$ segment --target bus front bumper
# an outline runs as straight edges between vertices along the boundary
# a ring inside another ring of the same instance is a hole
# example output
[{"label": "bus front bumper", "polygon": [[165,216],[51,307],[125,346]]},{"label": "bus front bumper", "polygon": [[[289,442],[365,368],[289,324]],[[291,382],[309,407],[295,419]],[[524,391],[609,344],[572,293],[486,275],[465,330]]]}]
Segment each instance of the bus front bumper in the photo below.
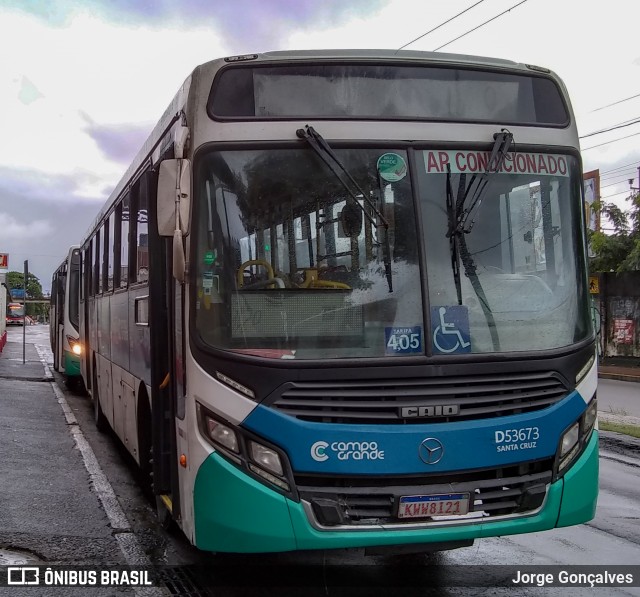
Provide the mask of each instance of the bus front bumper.
[{"label": "bus front bumper", "polygon": [[460,541],[506,535],[535,532],[587,522],[595,515],[598,487],[598,433],[596,429],[583,453],[562,478],[549,485],[545,502],[539,510],[531,514],[521,514],[494,520],[467,520],[437,527],[428,525],[412,530],[387,527],[379,527],[356,530],[327,530],[315,528],[311,523],[302,504],[293,501],[249,477],[216,453],[210,455],[198,470],[194,489],[195,545],[202,550],[217,552],[253,553],[320,549],[349,548]]},{"label": "bus front bumper", "polygon": [[64,357],[64,369],[65,375],[70,376],[78,376],[81,374],[80,365],[80,357],[72,352],[65,350]]}]

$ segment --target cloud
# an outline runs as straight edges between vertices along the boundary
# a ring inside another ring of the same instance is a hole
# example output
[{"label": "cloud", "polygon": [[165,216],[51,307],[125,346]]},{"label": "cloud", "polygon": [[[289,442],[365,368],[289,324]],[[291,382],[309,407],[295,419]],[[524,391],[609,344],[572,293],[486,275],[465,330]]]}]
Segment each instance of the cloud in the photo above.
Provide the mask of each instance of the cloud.
[{"label": "cloud", "polygon": [[388,3],[388,0],[289,0],[196,0],[141,2],[137,0],[88,0],[80,4],[75,0],[61,0],[54,2],[13,0],[10,4],[12,8],[36,17],[53,27],[67,27],[79,14],[88,14],[121,26],[124,21],[129,25],[182,29],[186,27],[206,27],[213,28],[231,51],[241,53],[274,49],[283,49],[283,42],[291,32],[301,29],[317,30],[357,16],[371,15]]},{"label": "cloud", "polygon": [[61,174],[48,173],[35,169],[22,168],[24,169],[0,167],[0,197],[2,197],[2,208],[6,209],[7,203],[20,203],[26,200],[54,204],[83,202],[100,203],[105,200],[117,182],[117,176],[109,180],[103,176],[89,171],[77,169]]},{"label": "cloud", "polygon": [[0,252],[9,254],[9,270],[22,272],[24,259],[29,261],[29,269],[41,282],[45,290],[49,288],[52,273],[65,256],[69,246],[80,242],[102,206],[105,198],[93,199],[84,195],[80,200],[77,193],[79,183],[71,176],[49,176],[39,172],[23,171],[16,174],[0,168]]},{"label": "cloud", "polygon": [[135,123],[115,125],[100,125],[92,121],[89,117],[85,116],[88,124],[84,131],[95,141],[101,151],[107,158],[119,163],[127,165],[131,162],[146,140],[155,123]]},{"label": "cloud", "polygon": [[51,223],[45,220],[27,220],[21,222],[11,215],[6,213],[0,212],[0,229],[2,233],[3,242],[9,240],[18,239],[22,240],[47,235],[53,232],[53,227]]}]

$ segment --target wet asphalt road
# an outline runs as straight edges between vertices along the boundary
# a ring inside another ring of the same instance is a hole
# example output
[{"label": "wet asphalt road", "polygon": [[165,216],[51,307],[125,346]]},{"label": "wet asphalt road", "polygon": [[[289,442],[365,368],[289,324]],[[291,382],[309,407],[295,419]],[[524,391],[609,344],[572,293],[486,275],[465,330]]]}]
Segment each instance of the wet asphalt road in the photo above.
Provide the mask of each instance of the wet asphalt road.
[{"label": "wet asphalt road", "polygon": [[607,413],[640,418],[640,383],[622,381],[606,379],[600,379],[597,392],[599,404],[599,410]]},{"label": "wet asphalt road", "polygon": [[[169,565],[185,582],[182,587],[169,583],[172,595],[250,595],[295,596],[330,595],[399,595],[537,595],[594,595],[591,588],[503,588],[491,586],[505,579],[504,571],[494,565],[593,565],[640,564],[640,441],[635,454],[618,445],[610,450],[605,442],[601,450],[600,496],[596,518],[586,525],[526,535],[481,540],[468,548],[434,554],[397,557],[367,557],[361,550],[239,556],[214,556],[196,550],[177,532],[169,533],[159,526],[152,507],[139,490],[131,461],[114,436],[96,432],[89,398],[68,390],[56,374],[56,380],[110,484],[138,542],[151,563]],[[14,462],[10,453],[1,467],[3,515],[0,511],[0,548],[28,537],[34,553],[55,553],[61,560],[89,562],[122,561],[123,557],[113,539],[113,530],[98,501],[82,491],[81,503],[74,503],[74,485],[86,487],[90,480],[79,458],[77,469],[60,471],[60,484],[38,489],[50,493],[55,507],[27,518],[19,516],[37,484],[23,468],[29,454]],[[44,425],[34,429],[25,424],[22,432],[37,434],[39,448],[31,457],[47,458],[48,466],[55,467],[57,452],[73,449],[73,439]],[[34,326],[27,328],[27,341],[48,349],[48,327]],[[594,591],[602,595],[640,595],[640,588],[602,588]],[[0,423],[18,415],[5,400],[0,400]],[[17,382],[21,392],[40,391],[38,382]],[[54,400],[47,404],[52,422],[59,414],[60,405]],[[73,595],[132,594],[88,589]],[[22,330],[10,330],[10,341],[22,341]],[[20,593],[8,587],[0,592],[15,597]],[[29,595],[51,594],[46,592],[24,592]],[[482,586],[449,586],[464,583]]]}]

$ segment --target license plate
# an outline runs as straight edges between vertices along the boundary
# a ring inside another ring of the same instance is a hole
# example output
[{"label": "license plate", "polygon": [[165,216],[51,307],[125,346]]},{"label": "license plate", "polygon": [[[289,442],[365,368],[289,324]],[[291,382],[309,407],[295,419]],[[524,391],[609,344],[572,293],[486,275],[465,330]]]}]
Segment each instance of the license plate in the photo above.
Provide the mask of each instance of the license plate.
[{"label": "license plate", "polygon": [[403,496],[399,498],[398,518],[406,519],[409,518],[417,518],[466,515],[469,511],[469,493],[462,494],[445,494],[425,495]]}]

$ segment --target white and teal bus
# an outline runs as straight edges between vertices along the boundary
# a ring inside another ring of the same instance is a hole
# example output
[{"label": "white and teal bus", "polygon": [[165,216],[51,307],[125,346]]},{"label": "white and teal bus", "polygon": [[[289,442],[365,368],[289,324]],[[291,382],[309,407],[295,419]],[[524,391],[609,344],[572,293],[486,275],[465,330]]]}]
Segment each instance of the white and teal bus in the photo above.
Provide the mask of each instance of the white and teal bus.
[{"label": "white and teal bus", "polygon": [[80,277],[80,252],[78,246],[72,246],[62,262],[52,275],[50,302],[50,340],[53,357],[53,369],[64,375],[67,385],[72,386],[82,381],[80,367],[80,359],[82,352],[82,346],[79,335],[79,299]]},{"label": "white and teal bus", "polygon": [[589,314],[581,162],[576,124],[563,82],[546,68],[493,59],[407,51],[301,51],[232,56],[200,65],[189,75],[82,241],[80,328],[83,378],[91,393],[98,427],[111,426],[146,474],[160,511],[173,518],[193,545],[212,552],[263,552],[356,547],[391,551],[443,549],[470,545],[477,538],[531,532],[587,522],[595,515],[598,481],[595,338]]}]

